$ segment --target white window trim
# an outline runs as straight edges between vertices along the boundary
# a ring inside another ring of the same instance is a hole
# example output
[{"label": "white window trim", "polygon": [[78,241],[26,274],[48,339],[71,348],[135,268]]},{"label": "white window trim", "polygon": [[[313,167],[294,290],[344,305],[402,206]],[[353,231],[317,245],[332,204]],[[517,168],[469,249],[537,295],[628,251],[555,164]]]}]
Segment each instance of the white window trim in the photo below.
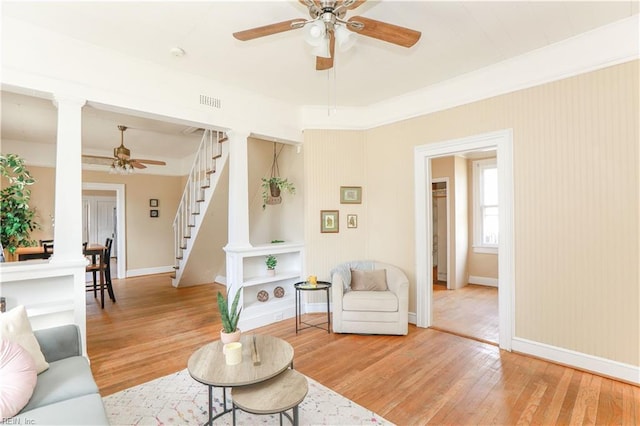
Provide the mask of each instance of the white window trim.
[{"label": "white window trim", "polygon": [[497,168],[497,158],[491,158],[489,159],[477,160],[472,162],[473,182],[473,239],[472,249],[475,253],[498,254],[498,244],[486,244],[482,243],[482,219],[480,206],[482,186],[482,175],[481,170],[488,168]]}]

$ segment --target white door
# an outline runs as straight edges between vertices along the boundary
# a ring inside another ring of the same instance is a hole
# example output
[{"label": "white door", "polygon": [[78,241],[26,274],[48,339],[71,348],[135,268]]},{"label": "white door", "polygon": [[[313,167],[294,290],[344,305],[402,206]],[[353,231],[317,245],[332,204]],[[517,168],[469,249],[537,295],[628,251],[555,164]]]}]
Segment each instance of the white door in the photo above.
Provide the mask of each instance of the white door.
[{"label": "white door", "polygon": [[[114,220],[116,205],[115,199],[98,199],[95,204],[96,218],[96,234],[97,242],[103,244],[106,240],[108,238],[114,239],[116,234],[115,229],[115,220]],[[113,251],[112,256],[116,255]]]}]

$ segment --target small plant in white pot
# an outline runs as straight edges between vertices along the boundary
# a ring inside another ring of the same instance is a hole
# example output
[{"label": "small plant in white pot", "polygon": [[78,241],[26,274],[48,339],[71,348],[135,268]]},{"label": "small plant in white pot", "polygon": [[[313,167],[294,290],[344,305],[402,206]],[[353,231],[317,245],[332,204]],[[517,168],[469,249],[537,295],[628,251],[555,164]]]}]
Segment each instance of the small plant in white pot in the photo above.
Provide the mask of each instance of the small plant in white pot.
[{"label": "small plant in white pot", "polygon": [[217,294],[217,302],[222,322],[221,337],[221,341],[226,344],[227,343],[235,342],[240,340],[241,332],[237,327],[242,307],[238,308],[241,291],[243,289],[239,289],[236,293],[230,309],[229,308],[228,301],[219,290]]},{"label": "small plant in white pot", "polygon": [[277,258],[273,255],[268,255],[267,257],[266,255],[265,263],[267,267],[268,274],[271,275],[275,275],[275,270],[277,263]]}]

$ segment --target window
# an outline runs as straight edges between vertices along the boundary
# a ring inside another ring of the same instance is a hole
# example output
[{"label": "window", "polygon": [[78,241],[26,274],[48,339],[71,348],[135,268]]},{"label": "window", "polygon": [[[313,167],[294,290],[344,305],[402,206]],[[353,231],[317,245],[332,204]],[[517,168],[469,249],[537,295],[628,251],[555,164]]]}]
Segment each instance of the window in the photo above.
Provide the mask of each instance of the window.
[{"label": "window", "polygon": [[499,233],[498,216],[498,174],[496,158],[473,161],[473,181],[474,201],[473,210],[474,242],[473,247],[475,252],[493,253],[497,253]]}]

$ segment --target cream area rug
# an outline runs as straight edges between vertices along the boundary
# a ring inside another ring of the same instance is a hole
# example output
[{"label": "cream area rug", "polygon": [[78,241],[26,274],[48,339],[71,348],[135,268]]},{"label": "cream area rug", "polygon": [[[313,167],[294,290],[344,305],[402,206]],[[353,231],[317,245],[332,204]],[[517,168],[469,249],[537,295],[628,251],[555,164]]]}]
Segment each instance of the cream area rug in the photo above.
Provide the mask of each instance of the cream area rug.
[{"label": "cream area rug", "polygon": [[[185,369],[181,371],[122,391],[103,398],[107,415],[111,425],[202,425],[208,421],[208,393],[207,386],[195,381]],[[315,381],[307,377],[309,389],[306,397],[299,407],[299,425],[392,425],[383,418]],[[279,415],[255,415],[240,411],[236,411],[237,425],[272,425],[279,424]],[[223,412],[222,389],[215,387],[213,396],[214,414]],[[214,425],[227,425],[232,423],[232,414],[228,413],[214,421]],[[231,407],[229,391],[227,389],[227,407]],[[285,426],[291,423],[285,417],[282,422]]]}]

